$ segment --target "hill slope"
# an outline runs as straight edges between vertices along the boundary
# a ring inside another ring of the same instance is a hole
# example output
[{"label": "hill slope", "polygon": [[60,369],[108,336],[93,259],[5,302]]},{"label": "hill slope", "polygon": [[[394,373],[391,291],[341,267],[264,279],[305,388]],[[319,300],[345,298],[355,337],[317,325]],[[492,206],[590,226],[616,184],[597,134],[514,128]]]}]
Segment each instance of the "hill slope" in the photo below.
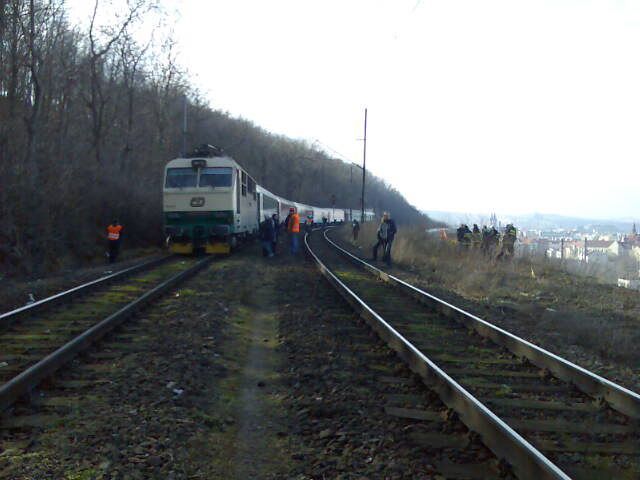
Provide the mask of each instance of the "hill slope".
[{"label": "hill slope", "polygon": [[[213,143],[223,148],[253,174],[258,182],[280,195],[306,203],[329,205],[331,195],[336,195],[336,205],[358,208],[360,184],[355,177],[352,185],[348,165],[298,140],[271,134],[249,122],[212,109],[191,86],[179,67],[171,39],[142,45],[135,42],[131,30],[153,11],[153,2],[133,2],[131,12],[121,12],[120,22],[90,33],[68,23],[62,0],[0,2],[0,215],[0,267],[5,272],[41,272],[101,255],[104,249],[104,227],[115,216],[126,226],[125,245],[147,245],[161,242],[161,181],[164,164],[180,152],[183,98],[189,98],[190,123],[188,135],[190,143]],[[428,218],[409,205],[399,192],[372,175],[367,178],[367,207],[391,210],[400,223],[417,222],[428,224]]]}]

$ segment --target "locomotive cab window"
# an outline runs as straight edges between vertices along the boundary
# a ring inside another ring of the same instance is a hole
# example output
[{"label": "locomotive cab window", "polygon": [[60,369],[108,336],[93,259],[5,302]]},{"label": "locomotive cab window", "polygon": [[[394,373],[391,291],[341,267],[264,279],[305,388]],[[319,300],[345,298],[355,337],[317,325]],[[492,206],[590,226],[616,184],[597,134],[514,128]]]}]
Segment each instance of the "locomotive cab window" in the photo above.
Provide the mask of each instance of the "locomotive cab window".
[{"label": "locomotive cab window", "polygon": [[228,167],[210,167],[201,169],[199,185],[201,187],[232,187],[232,168]]},{"label": "locomotive cab window", "polygon": [[165,188],[183,188],[196,187],[197,181],[197,171],[192,168],[169,168],[167,170]]},{"label": "locomotive cab window", "polygon": [[246,196],[247,194],[247,176],[246,172],[242,171],[242,196]]}]

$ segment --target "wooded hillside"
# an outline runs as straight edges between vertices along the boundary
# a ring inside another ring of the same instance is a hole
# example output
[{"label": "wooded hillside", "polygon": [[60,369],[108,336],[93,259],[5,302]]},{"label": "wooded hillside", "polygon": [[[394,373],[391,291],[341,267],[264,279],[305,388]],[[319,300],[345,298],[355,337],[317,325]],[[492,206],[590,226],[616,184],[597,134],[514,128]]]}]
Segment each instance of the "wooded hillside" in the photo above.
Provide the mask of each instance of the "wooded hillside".
[{"label": "wooded hillside", "polygon": [[[354,169],[352,185],[349,165],[305,143],[269,133],[245,120],[234,118],[209,106],[189,83],[172,40],[155,34],[145,44],[133,39],[134,28],[158,13],[157,4],[148,0],[133,1],[109,26],[98,22],[103,11],[96,0],[93,20],[82,28],[69,24],[63,0],[0,0],[0,225],[0,268],[5,272],[39,272],[100,255],[104,250],[104,228],[112,218],[117,217],[127,228],[126,245],[158,244],[162,240],[161,183],[164,163],[180,153],[183,104],[186,95],[189,102],[189,144],[210,143],[221,147],[249,170],[259,182],[277,194],[307,203],[329,205],[331,193],[336,195],[336,206],[359,208],[360,173]],[[399,223],[420,222],[427,224],[429,220],[408,204],[400,193],[375,176],[367,176],[367,207],[390,210]]]}]

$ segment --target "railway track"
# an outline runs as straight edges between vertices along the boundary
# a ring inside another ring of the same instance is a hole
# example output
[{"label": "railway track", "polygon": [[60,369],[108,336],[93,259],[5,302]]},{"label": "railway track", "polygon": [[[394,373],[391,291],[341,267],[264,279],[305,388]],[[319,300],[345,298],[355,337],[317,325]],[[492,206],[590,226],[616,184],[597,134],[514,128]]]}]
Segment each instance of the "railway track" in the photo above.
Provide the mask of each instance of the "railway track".
[{"label": "railway track", "polygon": [[[290,381],[288,398],[295,416],[294,431],[304,432],[300,440],[318,454],[305,456],[305,467],[297,473],[306,478],[386,478],[515,479],[508,465],[498,460],[440,399],[435,391],[428,388],[387,345],[369,330],[365,322],[342,301],[336,301],[336,292],[323,282],[303,297],[301,303],[310,302],[315,313],[303,315],[294,307],[282,311],[281,329],[287,332],[284,343],[294,377]],[[303,283],[301,278],[300,291],[310,291]],[[355,448],[361,455],[352,455]]]},{"label": "railway track", "polygon": [[195,274],[212,261],[212,256],[201,260],[165,257],[146,262],[77,287],[24,307],[0,315],[0,412],[5,410],[21,397],[30,393],[37,385],[139,310],[163,293]]},{"label": "railway track", "polygon": [[385,273],[355,257],[330,240],[325,233],[314,233],[306,239],[306,245],[321,271],[368,323],[440,396],[444,403],[456,411],[465,425],[480,435],[483,442],[500,457],[508,461],[521,478],[580,478],[640,478],[640,396],[570,363]]}]

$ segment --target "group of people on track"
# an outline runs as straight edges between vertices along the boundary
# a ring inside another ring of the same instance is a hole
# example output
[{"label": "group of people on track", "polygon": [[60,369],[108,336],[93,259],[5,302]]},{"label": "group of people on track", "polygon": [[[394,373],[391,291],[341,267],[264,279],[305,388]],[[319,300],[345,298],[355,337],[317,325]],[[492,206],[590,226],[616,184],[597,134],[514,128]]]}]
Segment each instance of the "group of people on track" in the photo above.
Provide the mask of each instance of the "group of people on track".
[{"label": "group of people on track", "polygon": [[512,223],[506,226],[502,235],[494,226],[489,227],[483,226],[481,230],[476,223],[473,225],[473,229],[469,229],[468,225],[462,223],[456,232],[457,236],[458,247],[460,251],[478,250],[487,257],[492,258],[498,253],[496,258],[500,259],[513,257],[514,253],[514,246],[517,239],[517,230]]},{"label": "group of people on track", "polygon": [[263,256],[267,257],[271,257],[275,256],[278,239],[282,230],[287,233],[290,246],[290,253],[295,256],[299,251],[301,228],[306,232],[310,232],[313,225],[313,219],[312,215],[308,215],[303,221],[294,207],[291,207],[287,216],[282,224],[279,221],[278,214],[266,215],[259,227],[259,236],[261,243]]}]

